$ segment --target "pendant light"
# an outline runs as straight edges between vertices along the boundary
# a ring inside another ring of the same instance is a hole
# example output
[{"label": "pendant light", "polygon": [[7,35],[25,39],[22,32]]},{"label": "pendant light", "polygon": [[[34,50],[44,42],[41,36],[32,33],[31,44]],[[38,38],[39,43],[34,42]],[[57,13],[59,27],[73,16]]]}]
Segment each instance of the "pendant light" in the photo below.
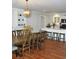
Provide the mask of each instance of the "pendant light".
[{"label": "pendant light", "polygon": [[26,1],[26,7],[23,14],[24,14],[25,17],[29,17],[30,15],[30,10],[28,6],[28,0],[24,0]]}]

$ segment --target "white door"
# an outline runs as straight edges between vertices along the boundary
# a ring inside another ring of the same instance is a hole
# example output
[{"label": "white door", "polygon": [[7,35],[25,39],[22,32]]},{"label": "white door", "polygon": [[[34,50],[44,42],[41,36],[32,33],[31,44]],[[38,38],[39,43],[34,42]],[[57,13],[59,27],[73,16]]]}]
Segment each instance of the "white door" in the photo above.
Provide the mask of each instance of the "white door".
[{"label": "white door", "polygon": [[43,28],[47,25],[45,24],[46,22],[46,17],[45,16],[41,16],[41,28]]}]

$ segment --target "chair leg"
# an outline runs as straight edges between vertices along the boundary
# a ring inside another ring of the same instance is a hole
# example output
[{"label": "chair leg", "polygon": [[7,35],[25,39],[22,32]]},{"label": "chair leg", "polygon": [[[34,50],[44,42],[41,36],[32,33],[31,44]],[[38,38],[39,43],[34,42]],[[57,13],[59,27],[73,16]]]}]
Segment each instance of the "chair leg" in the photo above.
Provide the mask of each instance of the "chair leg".
[{"label": "chair leg", "polygon": [[24,59],[24,48],[22,48],[22,52],[23,58]]},{"label": "chair leg", "polygon": [[39,43],[37,41],[37,51],[39,48]]},{"label": "chair leg", "polygon": [[16,51],[16,57],[21,56],[22,56],[21,50],[19,50],[20,48],[17,50]]},{"label": "chair leg", "polygon": [[30,55],[31,47],[31,43],[29,41],[29,53]]},{"label": "chair leg", "polygon": [[34,44],[33,42],[32,47],[34,50]]},{"label": "chair leg", "polygon": [[31,51],[29,46],[29,53],[30,55],[30,51]]}]

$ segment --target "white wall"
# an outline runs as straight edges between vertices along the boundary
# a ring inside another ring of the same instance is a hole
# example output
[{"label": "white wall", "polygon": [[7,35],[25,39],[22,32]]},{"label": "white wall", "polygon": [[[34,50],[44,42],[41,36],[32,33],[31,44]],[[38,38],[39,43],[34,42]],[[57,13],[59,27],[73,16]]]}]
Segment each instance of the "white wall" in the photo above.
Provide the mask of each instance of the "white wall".
[{"label": "white wall", "polygon": [[13,7],[12,12],[12,28],[14,28],[17,24],[16,25],[17,21],[17,9],[14,9]]},{"label": "white wall", "polygon": [[49,22],[50,23],[54,21],[54,15],[58,14],[60,17],[60,19],[66,19],[66,12],[62,13],[46,13],[42,15],[46,16],[46,22],[45,20],[46,26]]},{"label": "white wall", "polygon": [[[33,11],[31,13],[31,17],[27,18],[23,16],[21,17],[20,18],[20,19],[24,19],[24,22],[26,25],[29,24],[33,27],[33,31],[39,31],[43,25],[40,23],[44,22],[41,20],[41,14],[42,16],[41,12]],[[23,15],[23,11],[25,11],[23,9],[13,8],[12,9],[12,29],[18,29],[22,28],[22,26],[18,26],[18,17],[19,19],[18,15],[19,13]]]},{"label": "white wall", "polygon": [[[19,20],[17,19],[24,19],[26,23],[26,20],[24,16],[21,17],[17,16],[21,13],[22,15],[23,10],[22,9],[12,8],[12,29],[22,28],[21,27],[23,26],[18,26],[18,23],[21,23],[17,21]],[[22,23],[24,23],[23,21]]]},{"label": "white wall", "polygon": [[[46,27],[47,24],[53,22],[54,18],[53,20],[53,16],[56,14],[58,14],[62,17],[60,18],[66,18],[65,14],[66,16],[66,13],[45,13],[34,11],[31,12],[31,17],[28,18],[24,17],[25,16],[19,17],[22,19],[24,19],[24,22],[26,25],[29,24],[33,27],[33,31],[39,31],[41,29],[39,28]],[[22,26],[18,26],[18,17],[19,19],[18,14],[21,13],[23,15],[23,11],[25,11],[23,9],[13,8],[12,9],[12,28],[15,29],[19,28],[17,29],[22,28]],[[41,16],[42,16],[42,17],[41,18]]]},{"label": "white wall", "polygon": [[31,17],[27,19],[27,24],[30,24],[33,28],[34,31],[39,31],[41,27],[40,24],[41,26],[41,18],[40,14],[37,13],[33,11],[32,14],[32,16]]}]

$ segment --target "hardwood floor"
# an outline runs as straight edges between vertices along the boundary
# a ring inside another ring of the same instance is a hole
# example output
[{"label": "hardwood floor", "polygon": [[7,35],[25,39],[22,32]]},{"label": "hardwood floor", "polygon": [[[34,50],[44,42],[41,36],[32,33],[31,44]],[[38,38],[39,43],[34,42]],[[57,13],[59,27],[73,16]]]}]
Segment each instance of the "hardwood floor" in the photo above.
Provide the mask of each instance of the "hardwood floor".
[{"label": "hardwood floor", "polygon": [[[43,44],[41,49],[39,50],[35,49],[30,51],[32,52],[30,54],[27,52],[23,53],[25,54],[24,59],[66,59],[66,53],[65,49],[66,49],[65,43],[52,40],[45,40]],[[19,57],[15,57],[15,54],[12,54],[12,59],[23,59],[23,57],[17,56]]]}]

